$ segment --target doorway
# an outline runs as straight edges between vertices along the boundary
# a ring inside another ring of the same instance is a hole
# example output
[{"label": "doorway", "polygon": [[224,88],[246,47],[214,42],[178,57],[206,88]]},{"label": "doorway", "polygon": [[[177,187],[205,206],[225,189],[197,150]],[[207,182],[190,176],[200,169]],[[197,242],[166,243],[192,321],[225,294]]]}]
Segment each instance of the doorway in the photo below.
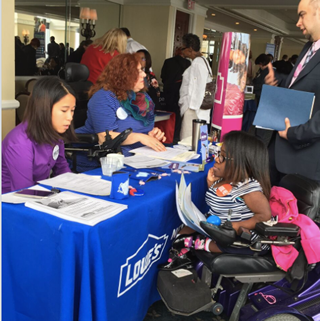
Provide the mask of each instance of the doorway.
[{"label": "doorway", "polygon": [[189,25],[190,15],[186,13],[177,10],[176,13],[176,18],[174,34],[173,56],[175,56],[177,49],[183,46],[182,41],[182,39],[183,35],[187,34],[189,30]]}]

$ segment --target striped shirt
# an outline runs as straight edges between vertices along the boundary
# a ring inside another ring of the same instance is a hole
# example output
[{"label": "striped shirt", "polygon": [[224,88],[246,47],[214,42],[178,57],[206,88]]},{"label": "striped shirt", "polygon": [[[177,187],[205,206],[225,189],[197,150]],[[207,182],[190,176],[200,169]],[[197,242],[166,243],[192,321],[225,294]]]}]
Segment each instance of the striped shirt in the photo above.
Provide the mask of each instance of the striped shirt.
[{"label": "striped shirt", "polygon": [[[250,219],[255,215],[248,207],[242,197],[247,194],[254,192],[263,192],[262,188],[260,184],[257,180],[253,179],[249,179],[243,182],[236,184],[231,183],[232,187],[231,192],[227,195],[223,197],[216,195],[217,188],[216,186],[222,179],[215,182],[207,191],[205,196],[205,200],[207,204],[210,208],[208,214],[218,216],[221,220],[222,225],[228,218],[228,214],[229,210],[232,210],[231,219],[230,217],[231,222],[237,222]],[[251,231],[251,241],[255,240],[257,236],[255,232]],[[268,248],[268,245],[263,245],[262,248],[263,250]]]}]

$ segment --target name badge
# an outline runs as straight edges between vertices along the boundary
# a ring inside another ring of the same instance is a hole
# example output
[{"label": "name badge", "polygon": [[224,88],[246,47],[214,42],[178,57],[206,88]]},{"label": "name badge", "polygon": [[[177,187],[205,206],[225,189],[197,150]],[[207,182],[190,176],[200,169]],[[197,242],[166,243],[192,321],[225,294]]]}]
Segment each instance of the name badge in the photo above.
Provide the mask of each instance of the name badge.
[{"label": "name badge", "polygon": [[128,116],[127,112],[121,107],[119,107],[116,112],[117,117],[121,120],[125,120]]},{"label": "name badge", "polygon": [[227,195],[231,192],[232,188],[233,187],[229,184],[225,184],[223,185],[218,188],[217,189],[216,194],[221,197],[223,197]]},{"label": "name badge", "polygon": [[53,160],[57,160],[57,159],[59,155],[59,147],[57,144],[53,149],[53,153],[52,154]]}]

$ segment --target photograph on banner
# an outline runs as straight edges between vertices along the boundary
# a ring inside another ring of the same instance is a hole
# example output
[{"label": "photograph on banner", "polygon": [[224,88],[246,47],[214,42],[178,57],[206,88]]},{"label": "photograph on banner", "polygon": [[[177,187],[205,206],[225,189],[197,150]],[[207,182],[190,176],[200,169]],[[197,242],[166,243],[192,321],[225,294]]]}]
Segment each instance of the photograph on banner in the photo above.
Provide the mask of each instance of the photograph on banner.
[{"label": "photograph on banner", "polygon": [[39,39],[40,43],[40,48],[39,46],[36,50],[36,58],[45,58],[45,44],[46,24],[46,19],[37,17],[34,17],[34,38],[35,38]]},{"label": "photograph on banner", "polygon": [[238,33],[233,32],[232,37],[229,59],[229,64],[227,82],[227,90],[225,100],[224,111],[224,115],[243,115],[244,93],[246,85],[247,71],[249,58],[250,44],[250,34]]}]

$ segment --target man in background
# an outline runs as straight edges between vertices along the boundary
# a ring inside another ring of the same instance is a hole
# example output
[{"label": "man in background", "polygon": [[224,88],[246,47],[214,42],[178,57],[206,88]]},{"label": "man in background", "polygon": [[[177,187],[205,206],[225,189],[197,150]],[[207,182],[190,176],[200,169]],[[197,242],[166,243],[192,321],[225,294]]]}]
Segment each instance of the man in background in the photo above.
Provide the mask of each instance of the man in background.
[{"label": "man in background", "polygon": [[129,32],[128,28],[119,28],[124,31],[127,36],[127,45],[126,52],[130,53],[134,53],[142,49],[147,50],[146,47],[145,47],[138,42],[134,40],[131,36],[130,31]]},{"label": "man in background", "polygon": [[52,58],[59,57],[60,52],[60,48],[58,44],[55,41],[55,37],[53,36],[50,37],[50,43],[47,45],[48,59],[49,57],[48,61],[49,60]]}]

